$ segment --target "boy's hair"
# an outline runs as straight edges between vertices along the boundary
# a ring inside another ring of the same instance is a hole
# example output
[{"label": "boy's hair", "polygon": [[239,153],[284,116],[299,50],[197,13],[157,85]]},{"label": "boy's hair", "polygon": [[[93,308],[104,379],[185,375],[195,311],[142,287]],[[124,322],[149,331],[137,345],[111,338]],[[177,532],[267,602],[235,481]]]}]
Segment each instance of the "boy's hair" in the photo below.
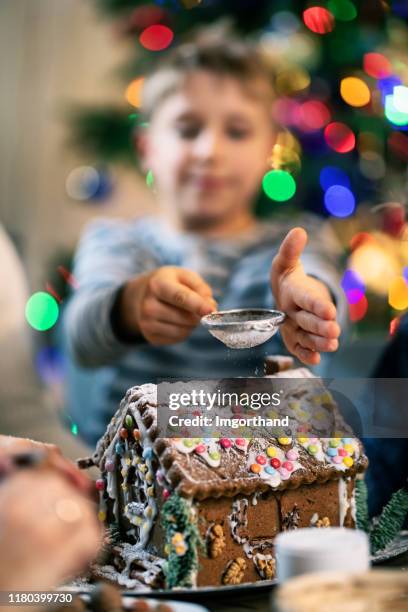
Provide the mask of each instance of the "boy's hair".
[{"label": "boy's hair", "polygon": [[208,71],[221,76],[228,76],[238,79],[248,94],[261,99],[269,106],[273,100],[272,73],[260,53],[250,44],[229,36],[222,39],[218,37],[200,37],[195,42],[183,44],[175,48],[161,64],[149,75],[145,79],[142,96],[142,111],[145,118],[148,122],[162,101],[175,92],[181,89],[189,75],[200,70]]}]

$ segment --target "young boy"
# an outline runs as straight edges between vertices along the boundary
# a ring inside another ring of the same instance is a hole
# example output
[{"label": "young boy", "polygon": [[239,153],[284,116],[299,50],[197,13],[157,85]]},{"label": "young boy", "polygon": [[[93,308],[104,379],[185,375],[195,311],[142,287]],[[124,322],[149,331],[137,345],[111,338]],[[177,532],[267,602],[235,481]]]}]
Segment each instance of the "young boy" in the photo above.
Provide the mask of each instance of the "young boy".
[{"label": "young boy", "polygon": [[256,367],[261,374],[264,355],[276,352],[280,342],[276,338],[254,349],[231,352],[200,325],[200,317],[215,310],[248,307],[276,307],[286,312],[289,317],[281,329],[281,335],[288,350],[306,364],[318,365],[321,353],[337,350],[340,331],[332,296],[338,301],[342,299],[335,267],[320,224],[310,219],[313,249],[306,249],[307,235],[304,229],[294,228],[285,236],[289,227],[282,224],[258,223],[251,211],[277,134],[270,112],[273,97],[269,74],[256,52],[243,43],[223,41],[180,46],[144,83],[143,110],[149,125],[139,137],[139,148],[145,168],[153,171],[155,189],[161,212],[159,217],[138,219],[132,222],[100,221],[93,224],[84,235],[78,250],[74,272],[80,286],[68,307],[66,322],[69,343],[78,362],[85,367],[109,366],[101,370],[96,396],[75,417],[81,431],[91,443],[101,434],[128,387],[164,377],[220,377],[253,375]]}]

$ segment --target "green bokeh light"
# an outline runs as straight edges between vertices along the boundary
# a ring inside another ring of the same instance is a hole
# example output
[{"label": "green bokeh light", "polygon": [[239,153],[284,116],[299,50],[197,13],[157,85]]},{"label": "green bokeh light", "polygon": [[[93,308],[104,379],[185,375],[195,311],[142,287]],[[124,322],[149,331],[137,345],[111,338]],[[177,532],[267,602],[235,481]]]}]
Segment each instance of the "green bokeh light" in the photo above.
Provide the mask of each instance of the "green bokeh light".
[{"label": "green bokeh light", "polygon": [[337,19],[341,21],[350,21],[356,18],[357,12],[355,5],[349,0],[329,0],[327,7],[330,11],[335,17]]},{"label": "green bokeh light", "polygon": [[387,119],[395,125],[402,126],[408,125],[408,113],[401,112],[396,109],[394,104],[394,100],[393,93],[385,96],[385,115]]},{"label": "green bokeh light", "polygon": [[35,329],[39,331],[45,331],[51,328],[56,322],[59,316],[59,307],[57,302],[49,293],[43,292],[35,292],[29,299],[26,304],[25,315],[28,323]]},{"label": "green bokeh light", "polygon": [[153,172],[150,170],[149,170],[146,175],[146,185],[150,188],[152,188],[154,185],[154,179]]},{"label": "green bokeh light", "polygon": [[71,427],[71,433],[75,436],[79,435],[78,434],[78,428],[77,424],[73,423]]},{"label": "green bokeh light", "polygon": [[269,198],[280,202],[289,200],[296,192],[296,183],[292,176],[288,172],[281,170],[270,170],[263,176],[262,186],[265,193]]}]

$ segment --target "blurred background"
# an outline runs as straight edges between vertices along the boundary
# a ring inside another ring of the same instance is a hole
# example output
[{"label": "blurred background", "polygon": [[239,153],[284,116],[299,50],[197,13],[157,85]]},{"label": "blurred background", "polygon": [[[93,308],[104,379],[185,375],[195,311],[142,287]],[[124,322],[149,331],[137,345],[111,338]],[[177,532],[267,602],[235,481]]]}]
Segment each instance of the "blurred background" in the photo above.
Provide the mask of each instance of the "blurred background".
[{"label": "blurred background", "polygon": [[[71,258],[84,223],[97,216],[129,217],[155,211],[153,175],[141,175],[133,144],[144,74],[177,43],[186,40],[203,27],[233,29],[258,44],[270,66],[277,97],[271,112],[281,127],[258,198],[258,216],[291,215],[305,209],[331,221],[342,249],[342,286],[349,304],[350,330],[331,366],[335,376],[369,376],[382,349],[390,340],[408,306],[408,232],[406,226],[408,136],[408,2],[333,0],[318,2],[264,0],[157,0],[151,3],[134,0],[3,0],[0,5],[1,121],[0,162],[0,216],[8,258],[1,256],[2,277],[1,298],[4,331],[0,327],[0,383],[3,432],[15,433],[16,421],[32,428],[41,418],[26,405],[47,401],[53,415],[59,412],[74,438],[79,434],[66,406],[63,383],[67,364],[61,349],[60,322],[65,300],[76,284],[71,272]],[[15,319],[7,329],[6,301]],[[21,345],[21,362],[17,357],[17,347]]]}]

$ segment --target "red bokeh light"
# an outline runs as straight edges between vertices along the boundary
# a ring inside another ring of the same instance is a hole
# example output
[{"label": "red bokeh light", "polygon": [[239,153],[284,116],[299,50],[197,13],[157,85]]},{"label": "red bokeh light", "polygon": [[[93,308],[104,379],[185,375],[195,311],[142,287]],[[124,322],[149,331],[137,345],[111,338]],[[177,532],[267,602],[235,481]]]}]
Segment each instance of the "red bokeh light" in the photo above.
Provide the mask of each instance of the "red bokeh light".
[{"label": "red bokeh light", "polygon": [[351,129],[345,124],[338,122],[333,122],[325,127],[324,134],[325,140],[329,147],[339,153],[346,153],[351,151],[355,146],[355,136]]},{"label": "red bokeh light", "polygon": [[313,32],[319,34],[325,34],[331,32],[334,28],[335,22],[334,17],[332,13],[326,9],[321,7],[312,7],[307,9],[303,13],[303,20],[307,28],[309,28]]},{"label": "red bokeh light", "polygon": [[349,304],[349,317],[352,322],[357,322],[364,318],[367,312],[368,308],[368,303],[367,299],[364,294],[357,303]]},{"label": "red bokeh light", "polygon": [[298,127],[304,131],[315,131],[322,128],[330,121],[331,117],[330,111],[323,102],[316,100],[311,100],[303,103],[299,109],[297,120]]},{"label": "red bokeh light", "polygon": [[139,38],[140,44],[145,48],[151,51],[160,51],[166,49],[171,43],[174,37],[172,30],[166,26],[159,24],[155,24],[144,29]]},{"label": "red bokeh light", "polygon": [[392,152],[400,159],[405,162],[408,162],[408,137],[400,132],[395,131],[388,137],[388,145]]},{"label": "red bokeh light", "polygon": [[365,72],[370,76],[374,78],[379,79],[384,78],[390,75],[392,71],[391,65],[389,61],[384,55],[377,53],[365,53],[363,60],[363,67]]},{"label": "red bokeh light", "polygon": [[390,321],[389,332],[392,337],[396,332],[399,326],[401,317],[396,317]]},{"label": "red bokeh light", "polygon": [[351,251],[353,251],[360,247],[364,244],[366,244],[369,242],[374,243],[376,242],[374,237],[370,234],[366,232],[359,232],[352,237],[349,244]]}]

